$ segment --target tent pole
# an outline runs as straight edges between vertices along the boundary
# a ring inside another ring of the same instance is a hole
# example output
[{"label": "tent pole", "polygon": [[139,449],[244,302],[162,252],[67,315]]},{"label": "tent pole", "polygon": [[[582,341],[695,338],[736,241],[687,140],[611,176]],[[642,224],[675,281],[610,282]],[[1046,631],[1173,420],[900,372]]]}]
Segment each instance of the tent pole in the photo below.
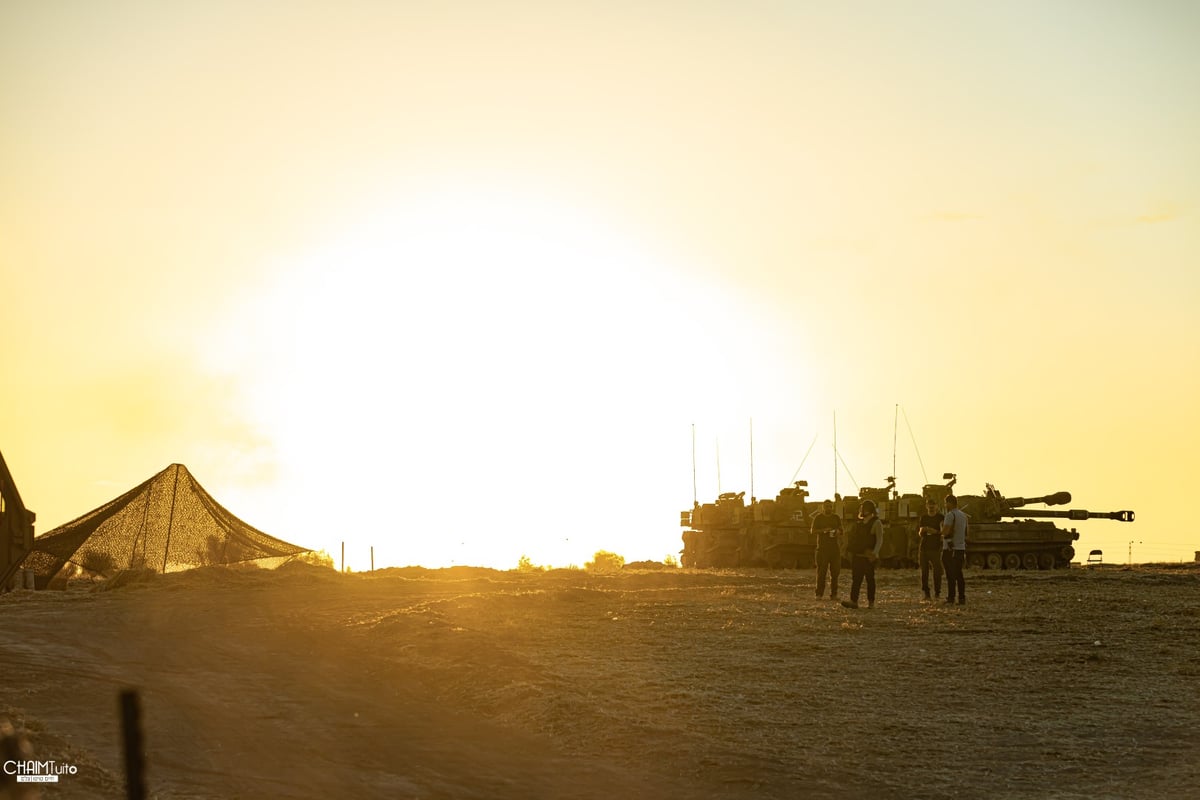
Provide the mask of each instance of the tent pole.
[{"label": "tent pole", "polygon": [[144,506],[143,519],[137,535],[134,540],[128,568],[132,569],[135,562],[138,543],[141,539],[143,547],[143,566],[145,566],[145,542],[144,538],[150,500],[150,486],[148,486],[146,492],[146,501]]},{"label": "tent pole", "polygon": [[174,511],[176,500],[179,475],[179,465],[174,465],[175,469],[175,478],[172,493],[172,497],[168,528],[164,550],[164,555],[162,572],[164,575],[166,571],[170,540],[173,525]]}]

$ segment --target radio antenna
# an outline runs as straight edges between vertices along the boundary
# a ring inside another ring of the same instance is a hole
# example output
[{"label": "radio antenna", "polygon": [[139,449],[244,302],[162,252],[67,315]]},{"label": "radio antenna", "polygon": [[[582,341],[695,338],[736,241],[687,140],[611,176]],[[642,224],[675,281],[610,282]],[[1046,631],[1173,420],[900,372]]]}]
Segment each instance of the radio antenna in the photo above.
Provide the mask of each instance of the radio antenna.
[{"label": "radio antenna", "polygon": [[893,494],[898,495],[898,490],[896,490],[894,482],[897,474],[896,469],[897,436],[898,426],[899,406],[897,402],[894,411],[893,451],[893,468],[891,474],[893,481]]},{"label": "radio antenna", "polygon": [[791,479],[790,483],[794,483],[803,466],[816,443],[818,436],[815,435],[799,466]]},{"label": "radio antenna", "polygon": [[719,436],[716,440],[716,469],[718,489],[718,497],[721,493],[720,457],[719,444]]},{"label": "radio antenna", "polygon": [[928,484],[929,482],[926,470],[923,463],[916,440],[905,410],[901,409],[906,421],[906,426],[908,429],[919,464],[922,470],[924,482]]},{"label": "radio antenna", "polygon": [[755,499],[754,484],[754,470],[753,425],[752,416],[749,421],[750,475],[750,486],[751,502],[753,503]]},{"label": "radio antenna", "polygon": [[838,493],[838,459],[836,425],[836,410],[833,413],[833,447],[834,469],[834,491],[835,497]]},{"label": "radio antenna", "polygon": [[693,483],[694,505],[698,505],[697,476],[696,459],[696,445],[695,424],[692,422],[692,455],[693,477]]}]

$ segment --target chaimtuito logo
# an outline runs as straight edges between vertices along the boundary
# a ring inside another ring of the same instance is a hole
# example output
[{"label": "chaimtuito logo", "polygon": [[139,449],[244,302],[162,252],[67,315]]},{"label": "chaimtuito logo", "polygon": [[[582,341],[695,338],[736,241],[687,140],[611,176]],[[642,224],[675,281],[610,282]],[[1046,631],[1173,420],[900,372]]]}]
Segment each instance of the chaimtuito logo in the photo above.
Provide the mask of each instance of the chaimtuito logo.
[{"label": "chaimtuito logo", "polygon": [[5,775],[16,776],[17,783],[57,783],[60,775],[76,775],[79,769],[73,764],[56,762],[52,760],[40,761],[30,759],[28,760],[8,760],[3,763],[3,771]]}]

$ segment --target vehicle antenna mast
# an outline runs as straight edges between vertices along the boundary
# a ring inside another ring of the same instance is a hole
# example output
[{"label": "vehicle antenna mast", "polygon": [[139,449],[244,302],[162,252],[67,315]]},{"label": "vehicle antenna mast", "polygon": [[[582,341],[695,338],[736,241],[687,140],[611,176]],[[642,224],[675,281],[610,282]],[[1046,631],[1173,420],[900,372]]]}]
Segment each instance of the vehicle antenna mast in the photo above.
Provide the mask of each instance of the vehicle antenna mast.
[{"label": "vehicle antenna mast", "polygon": [[904,413],[906,421],[906,426],[908,429],[918,461],[921,467],[923,475],[924,483],[929,484],[928,476],[921,457],[919,451],[915,438],[915,434],[913,432],[905,410],[901,409],[902,413]]},{"label": "vehicle antenna mast", "polygon": [[721,493],[720,457],[719,444],[719,437],[716,440],[716,469],[718,489],[718,497]]},{"label": "vehicle antenna mast", "polygon": [[837,446],[836,423],[836,410],[833,413],[833,452],[834,474],[834,493],[836,498],[838,491],[838,457]]},{"label": "vehicle antenna mast", "polygon": [[694,507],[698,505],[697,475],[696,460],[696,447],[695,424],[692,423],[692,452],[693,482]]},{"label": "vehicle antenna mast", "polygon": [[895,486],[896,480],[897,444],[899,406],[897,402],[894,409],[893,447],[893,468],[891,474],[893,499],[899,498],[899,493]]},{"label": "vehicle antenna mast", "polygon": [[819,436],[815,435],[799,466],[793,475],[790,482],[794,483],[812,450]]},{"label": "vehicle antenna mast", "polygon": [[750,464],[750,486],[751,502],[755,502],[754,481],[754,451],[753,428],[752,416],[749,421],[749,442]]}]

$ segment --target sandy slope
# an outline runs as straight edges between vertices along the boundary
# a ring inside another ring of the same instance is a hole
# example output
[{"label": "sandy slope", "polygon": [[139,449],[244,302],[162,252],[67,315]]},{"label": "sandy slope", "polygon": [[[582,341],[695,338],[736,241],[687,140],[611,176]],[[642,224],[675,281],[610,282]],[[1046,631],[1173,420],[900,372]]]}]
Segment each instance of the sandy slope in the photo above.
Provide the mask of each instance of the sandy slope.
[{"label": "sandy slope", "polygon": [[125,685],[142,689],[152,797],[602,798],[619,797],[1191,797],[1200,776],[1200,572],[1158,570],[969,575],[970,606],[950,609],[919,602],[913,571],[882,572],[879,608],[854,612],[812,598],[812,572],[644,573],[597,577],[574,571],[528,574],[473,570],[390,570],[360,577],[301,567],[277,571],[201,570],[108,588],[12,594],[0,598],[0,709],[30,730],[39,756],[77,764],[80,772],[43,792],[48,797],[122,797],[116,694]]}]

